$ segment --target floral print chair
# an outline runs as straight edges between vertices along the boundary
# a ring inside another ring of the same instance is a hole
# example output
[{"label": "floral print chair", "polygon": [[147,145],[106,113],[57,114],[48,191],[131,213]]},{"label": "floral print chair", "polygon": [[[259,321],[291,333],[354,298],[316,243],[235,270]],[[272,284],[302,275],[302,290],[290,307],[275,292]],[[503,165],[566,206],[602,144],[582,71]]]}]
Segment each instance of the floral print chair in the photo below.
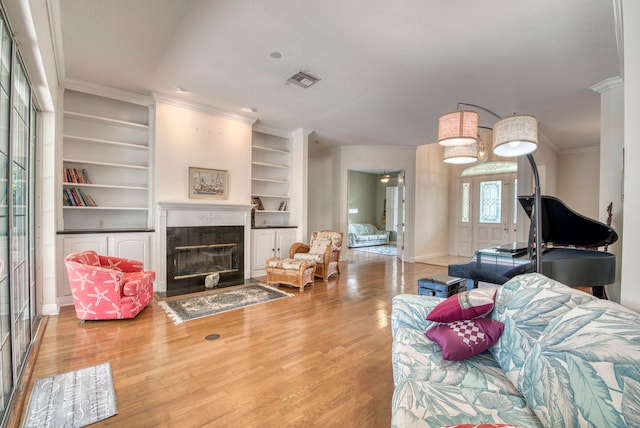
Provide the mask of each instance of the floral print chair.
[{"label": "floral print chair", "polygon": [[155,271],[143,271],[143,262],[116,257],[99,255],[94,251],[83,251],[70,254],[64,259],[67,270],[76,312],[77,318],[83,321],[88,320],[102,320],[134,318],[152,300]]},{"label": "floral print chair", "polygon": [[342,233],[328,230],[320,230],[312,233],[309,245],[303,243],[297,242],[291,246],[289,257],[298,260],[313,260],[316,264],[315,276],[323,278],[324,281],[328,281],[329,276],[336,274],[340,274],[339,261],[343,235]]}]

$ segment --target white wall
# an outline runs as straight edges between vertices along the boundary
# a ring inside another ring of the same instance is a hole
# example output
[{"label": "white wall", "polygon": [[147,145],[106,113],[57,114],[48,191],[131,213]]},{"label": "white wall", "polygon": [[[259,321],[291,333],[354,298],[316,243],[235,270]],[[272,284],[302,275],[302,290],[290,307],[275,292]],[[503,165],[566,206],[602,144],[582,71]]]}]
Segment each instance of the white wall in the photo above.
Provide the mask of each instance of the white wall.
[{"label": "white wall", "polygon": [[418,147],[416,155],[416,168],[417,172],[415,198],[415,210],[416,214],[415,231],[415,260],[425,260],[431,257],[446,256],[449,252],[449,222],[450,210],[449,197],[450,193],[449,182],[449,166],[442,161],[443,153],[443,147],[435,143]]},{"label": "white wall", "polygon": [[640,264],[638,260],[640,256],[640,222],[637,217],[640,210],[640,193],[638,187],[640,180],[640,120],[640,61],[640,3],[636,0],[622,0],[623,9],[624,31],[624,146],[625,153],[624,164],[624,208],[625,214],[623,220],[624,237],[622,248],[621,304],[640,312]]},{"label": "white wall", "polygon": [[340,230],[339,209],[340,204],[338,199],[340,178],[338,162],[338,153],[332,150],[326,149],[325,150],[309,153],[308,172],[308,188],[307,231],[306,236],[302,236],[303,242],[309,242],[310,235],[313,231],[326,229],[331,230]]},{"label": "white wall", "polygon": [[558,155],[558,174],[557,197],[572,209],[587,217],[597,220],[601,217],[599,211],[600,152],[598,148],[563,152]]},{"label": "white wall", "polygon": [[214,200],[218,204],[251,204],[251,152],[252,130],[251,124],[197,111],[187,108],[159,102],[156,105],[156,115],[154,177],[155,201],[188,201],[188,167],[194,167],[227,170],[229,175],[229,197],[225,200]]}]

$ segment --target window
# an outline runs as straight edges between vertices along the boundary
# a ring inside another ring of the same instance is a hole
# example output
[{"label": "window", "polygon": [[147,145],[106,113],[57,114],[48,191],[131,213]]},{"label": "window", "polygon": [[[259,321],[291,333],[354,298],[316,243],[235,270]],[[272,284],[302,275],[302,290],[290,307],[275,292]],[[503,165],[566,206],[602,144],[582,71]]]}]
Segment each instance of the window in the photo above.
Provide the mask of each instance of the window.
[{"label": "window", "polygon": [[8,404],[15,389],[33,338],[33,326],[36,321],[35,311],[35,176],[36,113],[32,100],[30,84],[11,37],[11,32],[0,12],[0,226],[0,417],[4,418]]},{"label": "window", "polygon": [[470,182],[466,182],[462,184],[462,210],[461,222],[466,223],[470,221],[469,215],[470,211]]},{"label": "window", "polygon": [[479,223],[501,223],[501,200],[502,196],[501,192],[502,188],[502,180],[497,180],[493,181],[481,181],[480,184]]}]

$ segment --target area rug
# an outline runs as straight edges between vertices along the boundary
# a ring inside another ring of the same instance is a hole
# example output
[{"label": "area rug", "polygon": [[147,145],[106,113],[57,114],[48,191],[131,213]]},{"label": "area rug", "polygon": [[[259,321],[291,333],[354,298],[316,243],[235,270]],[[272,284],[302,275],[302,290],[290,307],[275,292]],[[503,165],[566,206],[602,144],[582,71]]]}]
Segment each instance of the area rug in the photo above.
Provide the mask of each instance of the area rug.
[{"label": "area rug", "polygon": [[182,298],[161,301],[159,304],[164,309],[175,324],[179,324],[183,322],[237,309],[270,301],[293,296],[294,295],[262,284],[256,284],[243,287],[206,293]]},{"label": "area rug", "polygon": [[395,245],[378,245],[376,246],[351,248],[351,250],[365,252],[378,254],[382,255],[395,256],[397,255],[397,249]]},{"label": "area rug", "polygon": [[36,380],[29,402],[23,427],[84,427],[117,414],[117,409],[110,362]]}]

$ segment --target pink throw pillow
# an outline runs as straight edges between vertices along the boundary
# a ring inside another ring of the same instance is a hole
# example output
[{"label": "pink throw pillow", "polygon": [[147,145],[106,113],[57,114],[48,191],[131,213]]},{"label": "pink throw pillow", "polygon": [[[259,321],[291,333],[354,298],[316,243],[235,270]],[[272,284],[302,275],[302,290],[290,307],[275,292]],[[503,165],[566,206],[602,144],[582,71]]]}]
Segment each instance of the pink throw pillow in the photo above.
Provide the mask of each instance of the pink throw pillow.
[{"label": "pink throw pillow", "polygon": [[449,323],[437,325],[426,331],[425,335],[440,346],[444,360],[459,361],[480,353],[486,350],[495,344],[503,333],[504,327],[504,323],[486,318],[479,318],[477,319],[456,321]]},{"label": "pink throw pillow", "polygon": [[494,288],[485,288],[481,289],[475,289],[453,295],[436,306],[428,315],[426,319],[430,321],[445,323],[461,320],[467,320],[486,316],[493,310],[496,291]]}]

